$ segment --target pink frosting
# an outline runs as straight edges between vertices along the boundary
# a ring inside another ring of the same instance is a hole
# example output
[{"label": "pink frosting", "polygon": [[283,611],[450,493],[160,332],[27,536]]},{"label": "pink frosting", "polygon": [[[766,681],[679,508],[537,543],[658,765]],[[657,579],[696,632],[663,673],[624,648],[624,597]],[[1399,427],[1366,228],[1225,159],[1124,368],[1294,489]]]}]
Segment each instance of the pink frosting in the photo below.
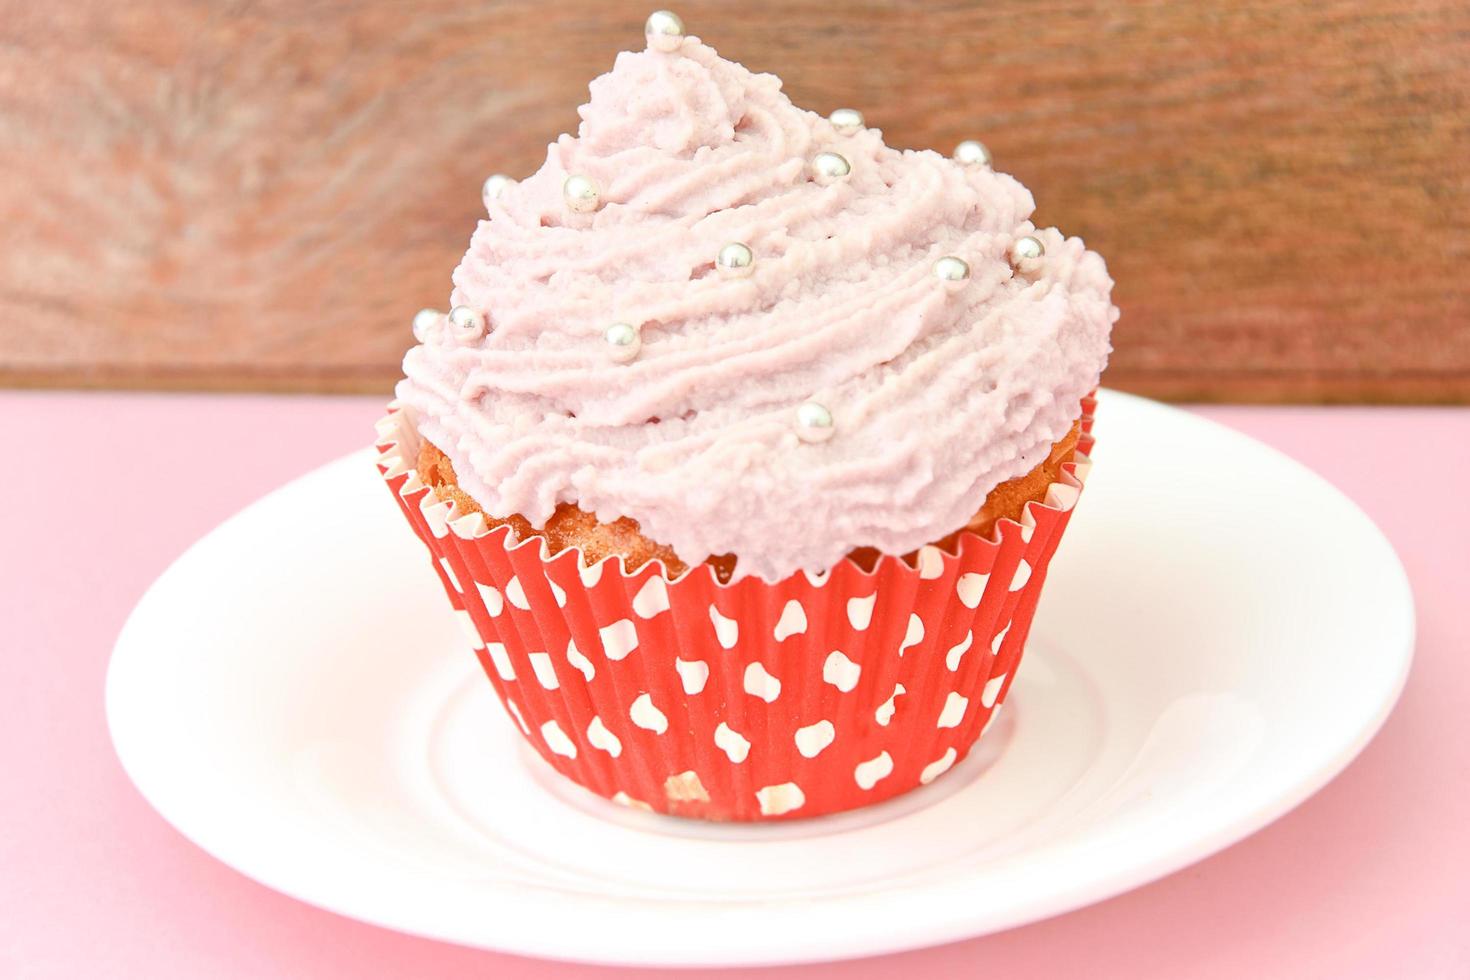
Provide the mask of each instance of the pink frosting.
[{"label": "pink frosting", "polygon": [[[1032,197],[1014,178],[934,153],[889,149],[874,128],[840,136],[825,118],[792,105],[772,74],[753,74],[690,37],[675,52],[621,53],[612,71],[593,82],[577,137],[560,136],[540,170],[493,200],[454,276],[453,302],[485,311],[490,329],[469,342],[440,322],[407,354],[398,393],[423,435],[449,455],[461,486],[494,515],[521,514],[538,527],[566,500],[607,522],[626,515],[692,565],[711,555],[737,554],[736,574],[776,581],[799,570],[825,570],[859,545],[903,555],[966,524],[992,488],[1035,467],[1068,430],[1106,363],[1114,309],[1105,264],[1079,240],[1031,225]],[[830,440],[813,444],[798,438],[795,408],[810,400],[828,407],[836,423]],[[757,256],[752,276],[723,279],[712,266],[719,249],[732,240],[747,243]],[[568,174],[585,174],[600,186],[602,206],[592,214],[569,211],[561,187]],[[641,326],[642,350],[632,363],[614,362],[602,334],[619,320]],[[1031,233],[1044,243],[1047,253],[1027,275],[1014,273],[1006,255],[1015,238]],[[829,149],[851,161],[851,175],[826,187],[811,178],[811,158]],[[969,262],[971,279],[951,293],[931,273],[934,260],[947,254]]]}]

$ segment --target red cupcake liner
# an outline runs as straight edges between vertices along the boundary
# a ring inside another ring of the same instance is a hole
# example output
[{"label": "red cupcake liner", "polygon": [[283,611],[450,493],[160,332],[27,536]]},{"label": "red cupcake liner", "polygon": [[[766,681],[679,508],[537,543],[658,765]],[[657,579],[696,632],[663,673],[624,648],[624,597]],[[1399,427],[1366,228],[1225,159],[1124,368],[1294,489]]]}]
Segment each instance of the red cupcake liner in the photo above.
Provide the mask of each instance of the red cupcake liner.
[{"label": "red cupcake liner", "polygon": [[577,548],[550,555],[540,536],[516,542],[506,526],[489,529],[482,514],[463,514],[420,480],[413,467],[421,440],[411,422],[395,405],[379,424],[379,470],[426,547],[484,671],[524,736],[555,770],[612,801],[680,816],[749,821],[815,816],[877,803],[933,781],[965,757],[1003,702],[1019,662],[1050,561],[1083,487],[1095,401],[1086,399],[1077,454],[1040,502],[1028,503],[1021,521],[1001,520],[990,540],[962,533],[955,554],[926,545],[913,568],[897,557],[883,557],[870,573],[846,559],[823,575],[797,574],[775,584],[748,578],[723,586],[703,563],[672,579],[658,561],[629,573],[617,556],[586,567]]}]

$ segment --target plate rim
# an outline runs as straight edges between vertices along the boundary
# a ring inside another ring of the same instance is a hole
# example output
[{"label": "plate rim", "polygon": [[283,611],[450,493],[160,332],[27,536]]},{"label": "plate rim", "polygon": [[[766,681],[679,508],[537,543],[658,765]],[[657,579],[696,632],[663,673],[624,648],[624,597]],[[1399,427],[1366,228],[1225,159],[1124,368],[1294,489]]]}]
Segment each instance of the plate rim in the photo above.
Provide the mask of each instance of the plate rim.
[{"label": "plate rim", "polygon": [[[368,908],[333,905],[288,882],[235,863],[208,839],[183,823],[130,761],[118,678],[127,666],[130,635],[141,608],[205,542],[267,500],[331,469],[371,463],[372,447],[355,450],[285,482],[236,511],[189,545],[149,584],[120,630],[108,663],[104,685],[106,723],[113,750],[130,782],[164,821],[201,850],[253,881],[315,908],[397,932],[474,949],[574,963],[629,966],[696,967],[763,966],[845,960],[894,953],[988,935],[1071,912],[1146,885],[1198,863],[1255,834],[1312,797],[1348,767],[1379,732],[1402,695],[1414,659],[1417,619],[1411,584],[1398,553],[1377,523],[1352,499],[1311,468],[1273,446],[1216,421],[1173,406],[1106,388],[1099,393],[1106,417],[1108,403],[1131,402],[1140,409],[1180,417],[1300,470],[1322,491],[1344,504],[1388,560],[1381,570],[1394,594],[1383,605],[1385,619],[1392,616],[1402,634],[1401,650],[1382,652],[1395,658],[1396,669],[1370,717],[1365,716],[1350,739],[1271,799],[1263,800],[1207,834],[1195,835],[1119,868],[1091,869],[1056,899],[1037,897],[977,921],[977,914],[959,900],[932,901],[907,915],[908,926],[898,938],[872,931],[843,936],[841,950],[833,949],[833,937],[815,930],[793,930],[766,938],[759,950],[703,949],[697,958],[654,949],[611,948],[584,939],[580,930],[567,930],[554,948],[535,941],[495,944],[423,923],[408,923]],[[885,890],[880,901],[913,903],[916,896],[964,892],[965,878]]]}]

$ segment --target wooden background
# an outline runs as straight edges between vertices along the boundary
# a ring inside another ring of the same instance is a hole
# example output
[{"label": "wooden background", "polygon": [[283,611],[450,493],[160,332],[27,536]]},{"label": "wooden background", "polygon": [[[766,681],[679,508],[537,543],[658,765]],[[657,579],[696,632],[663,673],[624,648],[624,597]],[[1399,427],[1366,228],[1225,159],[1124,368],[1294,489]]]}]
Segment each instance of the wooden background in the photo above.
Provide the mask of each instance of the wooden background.
[{"label": "wooden background", "polygon": [[[1041,201],[1038,220],[1082,235],[1109,259],[1122,309],[1110,384],[1168,398],[1311,401],[1470,401],[1470,18],[1465,1],[1369,0],[1163,4],[1044,0],[984,4],[743,0],[679,5],[690,30],[754,69],[779,72],[797,103],[822,111],[854,104],[897,145],[942,148],[976,135]],[[529,173],[620,47],[638,46],[650,2],[187,0],[0,0],[0,384],[387,392],[418,307],[445,303],[450,273],[481,210],[478,185],[488,172]]]}]

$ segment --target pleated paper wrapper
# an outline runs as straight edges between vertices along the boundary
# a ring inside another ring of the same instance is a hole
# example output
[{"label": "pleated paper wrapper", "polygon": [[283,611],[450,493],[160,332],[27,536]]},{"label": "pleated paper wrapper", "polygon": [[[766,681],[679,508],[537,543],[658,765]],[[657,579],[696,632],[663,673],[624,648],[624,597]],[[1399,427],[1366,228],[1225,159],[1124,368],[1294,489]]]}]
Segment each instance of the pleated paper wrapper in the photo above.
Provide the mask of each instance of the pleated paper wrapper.
[{"label": "pleated paper wrapper", "polygon": [[723,585],[703,563],[671,580],[657,561],[630,573],[616,556],[587,567],[576,548],[550,556],[540,536],[517,542],[505,525],[491,529],[481,514],[463,514],[422,482],[413,467],[421,442],[409,418],[394,405],[379,425],[379,471],[423,543],[479,661],[515,725],[543,758],[564,776],[613,802],[668,814],[716,820],[757,821],[815,816],[877,803],[934,781],[963,759],[998,711],[1017,670],[1048,566],[1078,500],[1089,461],[1093,399],[1087,399],[1077,453],[1041,501],[1028,504],[1021,521],[1000,520],[991,539],[962,533],[953,553],[931,546],[920,549],[914,566],[889,555],[868,573],[848,559],[822,575],[799,573],[772,585],[751,577]]}]

